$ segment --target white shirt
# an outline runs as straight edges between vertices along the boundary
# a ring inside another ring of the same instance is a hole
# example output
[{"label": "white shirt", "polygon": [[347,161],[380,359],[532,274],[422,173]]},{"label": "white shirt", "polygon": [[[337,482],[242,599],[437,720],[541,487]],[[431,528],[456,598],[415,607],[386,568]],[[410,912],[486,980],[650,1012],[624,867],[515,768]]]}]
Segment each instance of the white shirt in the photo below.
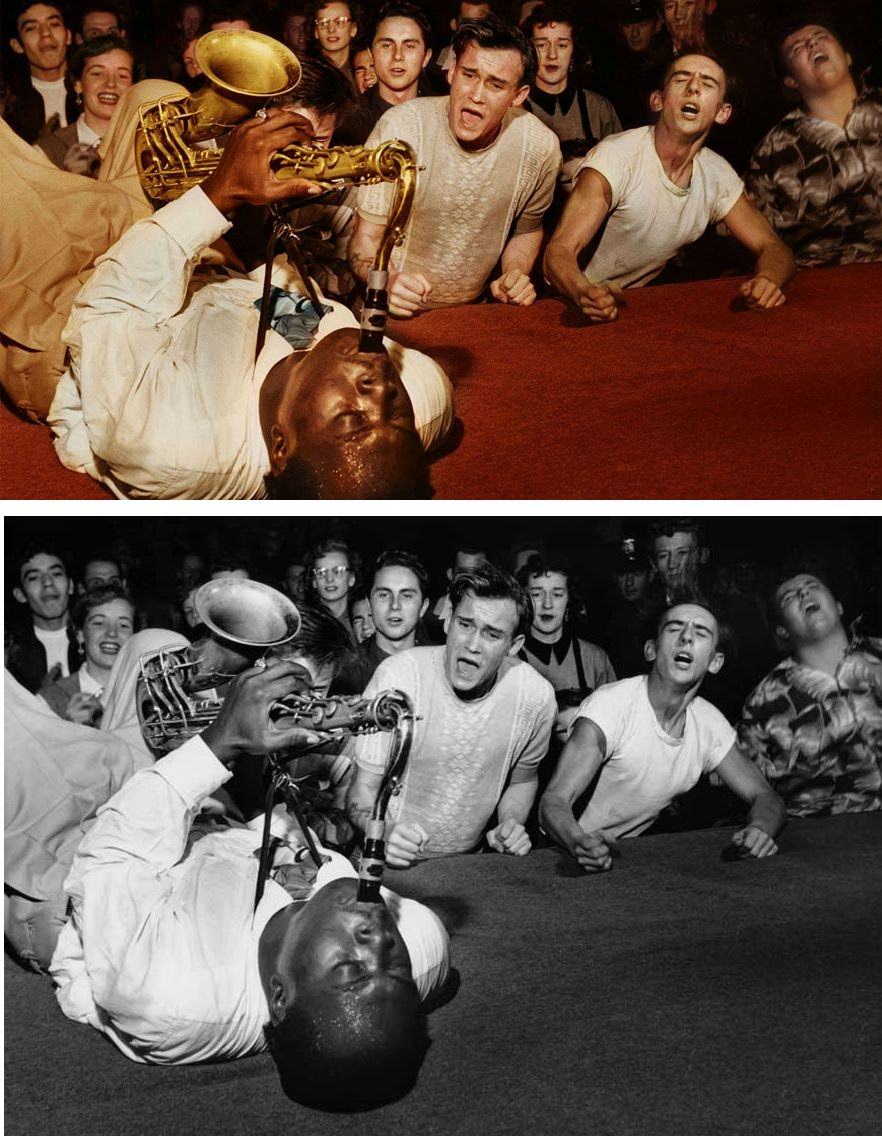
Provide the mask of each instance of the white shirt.
[{"label": "white shirt", "polygon": [[89,126],[85,118],[85,114],[81,114],[76,121],[76,126],[78,142],[85,145],[89,145],[94,147],[101,143],[102,137]]},{"label": "white shirt", "polygon": [[81,693],[91,694],[100,699],[102,698],[105,686],[92,677],[87,668],[87,663],[84,662],[78,670],[78,680]]},{"label": "white shirt", "polygon": [[[81,844],[65,885],[73,911],[62,931],[50,966],[62,1012],[105,1033],[131,1060],[165,1064],[236,1058],[264,1050],[263,1027],[269,1017],[257,963],[260,936],[272,916],[291,902],[288,893],[270,878],[257,912],[253,907],[260,841],[260,820],[253,827],[222,827],[205,820],[190,828],[201,802],[231,776],[198,736],[134,777],[100,810],[96,822]],[[436,915],[417,902],[383,892],[408,948],[417,987],[423,999],[444,983],[449,967],[447,935]],[[314,891],[354,869],[341,857],[332,854],[332,861],[318,870]]]},{"label": "white shirt", "polygon": [[606,739],[606,754],[595,789],[578,823],[586,831],[604,830],[614,836],[635,836],[650,826],[663,808],[695,785],[701,775],[715,769],[735,743],[735,730],[714,706],[698,696],[686,708],[683,736],[677,739],[662,729],[648,696],[648,677],[640,675],[601,687],[582,703],[573,724],[580,718],[590,719],[602,730]]},{"label": "white shirt", "polygon": [[[293,350],[283,337],[270,329],[258,361],[254,361],[262,267],[251,278],[216,269],[192,274],[202,251],[231,227],[198,186],[147,219],[138,222],[101,258],[76,300],[62,338],[71,350],[70,369],[61,377],[48,419],[54,431],[56,452],[64,465],[102,480],[117,496],[134,498],[241,499],[262,497],[269,459],[259,420],[259,390],[270,369]],[[444,434],[453,421],[452,392],[443,370],[426,356],[386,341],[413,404],[418,432],[426,448]],[[273,283],[303,295],[303,285],[282,256],[275,261]],[[317,339],[339,326],[357,326],[353,314],[338,304],[320,323]]]},{"label": "white shirt", "polygon": [[612,282],[623,287],[647,284],[680,248],[699,238],[709,224],[723,219],[743,193],[743,182],[725,159],[705,147],[694,157],[690,185],[686,188],[675,185],[666,175],[654,145],[654,127],[639,127],[604,139],[584,157],[575,175],[587,167],[601,172],[611,187],[611,207],[600,242],[583,272],[593,283]]},{"label": "white shirt", "polygon": [[46,123],[53,115],[58,114],[60,127],[67,126],[66,107],[67,90],[64,78],[51,81],[42,80],[31,75],[31,81],[34,89],[38,91],[42,97],[45,109],[45,119]]},{"label": "white shirt", "polygon": [[[403,242],[392,251],[392,266],[399,271],[423,274],[433,287],[426,304],[431,308],[470,302],[480,297],[511,236],[540,230],[543,216],[552,201],[561,161],[558,137],[532,115],[517,107],[507,110],[497,137],[481,150],[465,150],[452,133],[449,123],[449,97],[420,97],[395,106],[382,115],[365,144],[370,149],[392,138],[412,144],[420,167],[412,211]],[[392,186],[386,182],[359,188],[357,213],[370,223],[383,223],[391,204]]]},{"label": "white shirt", "polygon": [[70,643],[67,628],[63,627],[56,630],[47,630],[34,626],[33,630],[36,637],[45,649],[47,662],[47,672],[52,670],[53,666],[60,665],[61,669],[60,675],[65,676],[69,675],[68,652]]},{"label": "white shirt", "polygon": [[[535,779],[537,767],[547,752],[557,704],[551,685],[528,664],[510,657],[504,660],[493,688],[481,698],[465,701],[456,696],[446,676],[444,646],[420,646],[394,654],[379,664],[364,693],[367,699],[389,688],[408,693],[418,716],[401,792],[390,800],[388,819],[420,824],[428,834],[427,857],[470,851],[479,843],[484,826],[493,813],[509,781],[523,782]],[[356,762],[365,770],[383,772],[391,743],[390,734],[367,734],[355,738]]]}]

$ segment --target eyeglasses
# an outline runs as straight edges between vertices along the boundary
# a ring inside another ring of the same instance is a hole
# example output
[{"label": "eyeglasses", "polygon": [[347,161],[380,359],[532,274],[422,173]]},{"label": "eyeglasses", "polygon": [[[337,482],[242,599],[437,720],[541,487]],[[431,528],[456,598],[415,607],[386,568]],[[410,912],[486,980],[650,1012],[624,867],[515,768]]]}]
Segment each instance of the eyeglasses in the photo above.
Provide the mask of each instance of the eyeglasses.
[{"label": "eyeglasses", "polygon": [[337,16],[339,17],[317,19],[315,22],[316,29],[324,30],[333,26],[338,28],[342,28],[353,22],[350,16]]},{"label": "eyeglasses", "polygon": [[318,580],[326,580],[330,578],[338,578],[348,573],[349,569],[347,566],[340,565],[329,568],[313,569],[313,577]]}]

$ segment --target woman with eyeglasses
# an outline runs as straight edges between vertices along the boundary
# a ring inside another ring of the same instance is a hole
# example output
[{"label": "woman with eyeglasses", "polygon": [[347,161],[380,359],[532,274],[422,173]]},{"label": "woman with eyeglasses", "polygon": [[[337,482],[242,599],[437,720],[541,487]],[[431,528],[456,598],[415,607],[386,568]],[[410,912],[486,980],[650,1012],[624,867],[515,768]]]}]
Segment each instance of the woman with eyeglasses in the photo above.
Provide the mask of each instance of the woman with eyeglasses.
[{"label": "woman with eyeglasses", "polygon": [[331,539],[316,546],[307,554],[305,565],[307,581],[307,602],[324,608],[337,618],[354,637],[349,608],[350,594],[356,585],[360,571],[360,558],[345,542]]},{"label": "woman with eyeglasses", "polygon": [[328,4],[319,0],[314,8],[313,29],[318,54],[339,69],[345,72],[355,88],[352,64],[353,44],[358,32],[360,13],[356,5],[345,0],[334,0]]}]

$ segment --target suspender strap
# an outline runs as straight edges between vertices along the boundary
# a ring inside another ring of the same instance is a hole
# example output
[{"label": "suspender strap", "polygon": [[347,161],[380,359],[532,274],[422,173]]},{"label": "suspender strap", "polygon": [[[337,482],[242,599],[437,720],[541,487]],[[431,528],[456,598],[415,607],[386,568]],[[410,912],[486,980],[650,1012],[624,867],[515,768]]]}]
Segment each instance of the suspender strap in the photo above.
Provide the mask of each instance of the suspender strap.
[{"label": "suspender strap", "polygon": [[580,642],[577,636],[572,633],[572,642],[579,686],[580,691],[587,692],[589,688],[586,680],[580,646]]}]

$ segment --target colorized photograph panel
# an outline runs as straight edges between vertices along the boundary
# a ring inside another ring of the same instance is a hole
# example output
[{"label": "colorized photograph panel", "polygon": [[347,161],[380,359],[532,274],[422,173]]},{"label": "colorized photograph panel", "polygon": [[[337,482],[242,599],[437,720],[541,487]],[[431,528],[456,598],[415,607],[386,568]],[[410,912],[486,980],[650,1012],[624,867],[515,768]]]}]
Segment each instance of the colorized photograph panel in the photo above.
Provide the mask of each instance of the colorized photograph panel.
[{"label": "colorized photograph panel", "polygon": [[3,9],[0,144],[4,173],[0,302],[0,499],[83,500],[875,500],[880,497],[882,313],[882,9],[876,0],[660,0],[392,2],[253,0],[94,7],[14,0]]}]

